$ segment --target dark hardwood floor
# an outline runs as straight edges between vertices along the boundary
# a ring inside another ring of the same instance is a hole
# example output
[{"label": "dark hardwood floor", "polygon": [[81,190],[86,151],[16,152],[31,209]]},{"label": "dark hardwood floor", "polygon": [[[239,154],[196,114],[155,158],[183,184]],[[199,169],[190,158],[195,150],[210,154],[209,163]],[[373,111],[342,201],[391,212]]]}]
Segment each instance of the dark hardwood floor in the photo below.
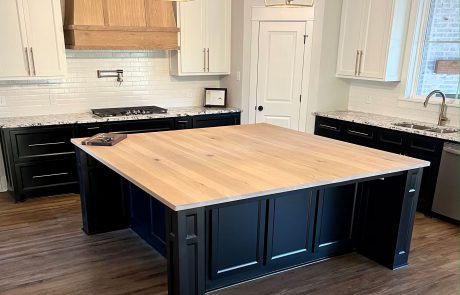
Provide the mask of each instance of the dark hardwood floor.
[{"label": "dark hardwood floor", "polygon": [[[78,196],[72,195],[29,200],[24,203],[14,204],[6,194],[0,194],[0,294],[167,294],[166,261],[132,232],[127,230],[87,237],[81,230],[80,204]],[[458,227],[435,219],[430,219],[418,214],[416,220],[409,267],[391,271],[357,254],[346,255],[322,262],[212,293],[217,295],[238,294],[418,294],[439,294],[446,295],[459,293],[459,268]]]}]

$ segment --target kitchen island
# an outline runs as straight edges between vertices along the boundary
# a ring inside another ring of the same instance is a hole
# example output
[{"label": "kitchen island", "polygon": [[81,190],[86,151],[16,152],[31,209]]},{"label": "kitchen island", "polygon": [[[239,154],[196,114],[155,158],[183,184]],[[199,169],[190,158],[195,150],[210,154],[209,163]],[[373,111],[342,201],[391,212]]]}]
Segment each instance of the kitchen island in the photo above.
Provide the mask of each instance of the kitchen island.
[{"label": "kitchen island", "polygon": [[[158,251],[166,256],[168,267],[168,286],[170,294],[200,294],[250,279],[349,252],[355,251],[391,269],[407,266],[415,211],[423,167],[429,166],[428,162],[263,124],[128,135],[127,139],[112,147],[83,146],[80,139],[71,140],[76,145],[81,189],[83,228],[88,235],[130,227]],[[97,178],[104,178],[107,184],[107,177],[114,179],[112,187],[101,187]],[[118,177],[123,180],[119,186]]]}]

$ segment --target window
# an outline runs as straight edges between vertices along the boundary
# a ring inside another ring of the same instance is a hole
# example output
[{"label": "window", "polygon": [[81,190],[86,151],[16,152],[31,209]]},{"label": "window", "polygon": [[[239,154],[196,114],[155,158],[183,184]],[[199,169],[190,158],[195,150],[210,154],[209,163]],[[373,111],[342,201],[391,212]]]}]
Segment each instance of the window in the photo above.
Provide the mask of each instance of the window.
[{"label": "window", "polygon": [[454,98],[459,99],[459,71],[460,49],[460,0],[429,0],[429,11],[427,24],[421,51],[421,61],[416,83],[416,96],[425,96],[433,90],[438,89],[444,92],[450,98]]}]

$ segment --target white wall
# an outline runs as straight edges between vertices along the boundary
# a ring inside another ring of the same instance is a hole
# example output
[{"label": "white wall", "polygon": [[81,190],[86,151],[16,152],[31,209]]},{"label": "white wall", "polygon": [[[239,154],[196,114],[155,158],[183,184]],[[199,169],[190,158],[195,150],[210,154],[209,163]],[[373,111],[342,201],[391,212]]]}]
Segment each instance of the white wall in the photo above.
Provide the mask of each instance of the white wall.
[{"label": "white wall", "polygon": [[[169,62],[168,53],[164,51],[145,52],[109,51],[67,51],[68,74],[64,80],[60,81],[28,82],[14,82],[4,81],[0,82],[0,117],[78,112],[87,112],[91,108],[144,105],[155,105],[167,107],[201,105],[203,100],[203,88],[208,87],[219,87],[219,77],[174,77],[169,75]],[[98,79],[96,73],[97,69],[106,70],[124,69],[124,81],[121,86],[115,82],[116,78],[108,78]]]},{"label": "white wall", "polygon": [[[440,109],[439,103],[430,104],[427,109],[423,107],[423,102],[419,100],[411,100],[404,99],[406,91],[406,86],[410,83],[408,78],[411,67],[411,57],[413,46],[417,44],[417,38],[414,38],[418,30],[417,19],[419,4],[419,0],[414,0],[411,11],[408,30],[402,77],[401,82],[393,82],[387,83],[352,80],[350,82],[349,104],[348,109],[353,110],[399,117],[433,123],[437,123]],[[449,106],[447,115],[450,119],[449,125],[458,126],[460,118],[459,115],[459,108],[453,106]]]},{"label": "white wall", "polygon": [[[316,0],[314,10],[315,16],[311,62],[311,69],[309,79],[308,95],[307,110],[307,131],[312,133],[314,125],[314,117],[312,113],[316,111],[326,111],[347,108],[348,104],[349,82],[335,78],[337,51],[340,27],[340,19],[342,0]],[[243,108],[242,123],[249,123],[248,113],[254,110],[249,109],[250,70],[251,62],[257,62],[250,60],[251,52],[251,12],[253,6],[264,6],[264,0],[232,0],[232,74],[222,79],[221,86],[229,88],[229,101],[231,105]],[[241,81],[236,80],[238,70],[241,74]]]}]

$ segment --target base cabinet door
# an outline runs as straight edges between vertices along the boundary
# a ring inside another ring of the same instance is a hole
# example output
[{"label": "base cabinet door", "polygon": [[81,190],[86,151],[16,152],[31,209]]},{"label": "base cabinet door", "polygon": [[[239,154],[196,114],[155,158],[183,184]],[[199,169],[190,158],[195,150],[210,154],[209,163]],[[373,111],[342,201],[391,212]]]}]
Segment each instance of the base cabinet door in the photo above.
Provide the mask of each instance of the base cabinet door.
[{"label": "base cabinet door", "polygon": [[266,263],[271,268],[277,269],[307,262],[312,259],[313,249],[313,234],[314,230],[317,190],[299,190],[297,191],[281,194],[274,198],[269,200],[267,234],[267,252]]},{"label": "base cabinet door", "polygon": [[353,238],[354,234],[353,230],[354,226],[354,210],[356,203],[356,184],[327,188],[319,193],[317,219],[315,241],[315,253],[321,258],[337,255],[349,251],[354,247]]},{"label": "base cabinet door", "polygon": [[252,276],[256,276],[262,271],[263,265],[264,242],[265,238],[265,224],[266,200],[250,201],[233,205],[225,205],[224,207],[208,209],[207,216],[210,219],[207,237],[208,253],[207,257],[209,257],[207,276],[207,290],[211,290],[223,286],[238,282]]}]

